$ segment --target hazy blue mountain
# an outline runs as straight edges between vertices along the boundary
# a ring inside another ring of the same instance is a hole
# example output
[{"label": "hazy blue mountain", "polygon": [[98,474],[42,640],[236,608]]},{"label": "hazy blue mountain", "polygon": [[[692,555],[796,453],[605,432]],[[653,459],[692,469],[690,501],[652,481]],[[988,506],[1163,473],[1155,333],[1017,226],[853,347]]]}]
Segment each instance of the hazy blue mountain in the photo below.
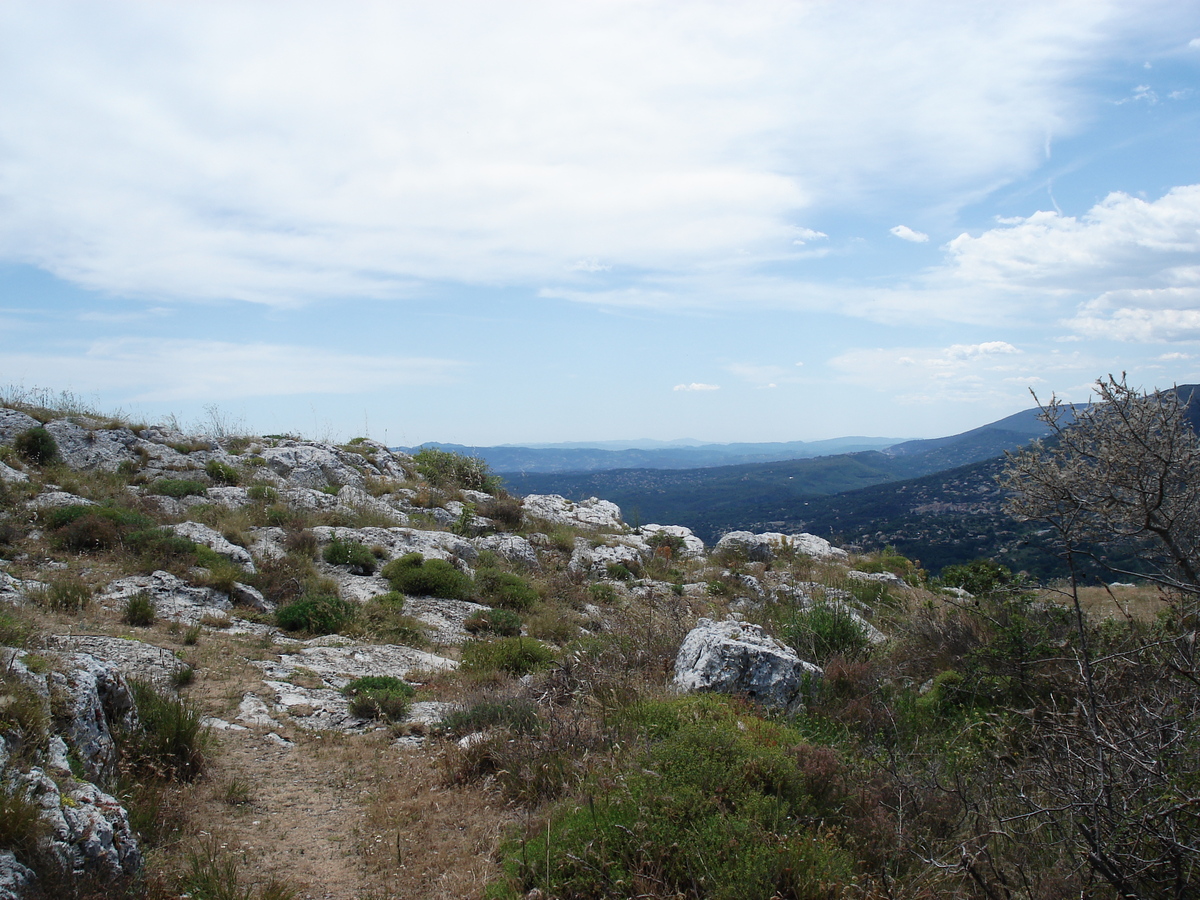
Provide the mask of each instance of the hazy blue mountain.
[{"label": "hazy blue mountain", "polygon": [[[683,440],[668,442],[644,441],[617,441],[586,445],[574,443],[556,445],[471,447],[461,445],[430,442],[420,446],[450,450],[484,459],[496,472],[545,473],[580,472],[635,468],[658,469],[687,469],[750,463],[763,463],[879,449],[896,444],[897,438],[843,437],[823,441],[711,444]],[[413,452],[419,448],[402,448]]]}]

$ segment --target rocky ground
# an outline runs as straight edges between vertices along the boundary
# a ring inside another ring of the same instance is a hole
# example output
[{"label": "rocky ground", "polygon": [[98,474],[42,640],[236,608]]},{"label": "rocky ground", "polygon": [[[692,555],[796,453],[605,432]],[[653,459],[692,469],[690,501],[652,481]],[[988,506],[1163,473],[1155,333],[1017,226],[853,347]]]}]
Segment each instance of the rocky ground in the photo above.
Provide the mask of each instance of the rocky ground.
[{"label": "rocky ground", "polygon": [[[43,410],[0,408],[0,645],[0,792],[10,824],[0,826],[0,898],[59,892],[65,882],[78,895],[124,890],[153,896],[204,895],[199,874],[222,872],[251,897],[477,897],[499,871],[496,850],[503,836],[527,821],[536,802],[517,803],[499,787],[504,771],[469,770],[471,747],[490,740],[488,727],[446,729],[446,718],[484,694],[533,703],[553,722],[579,722],[590,691],[636,677],[663,690],[712,690],[747,695],[770,707],[793,708],[820,669],[772,636],[775,611],[824,604],[850,618],[870,642],[885,640],[871,598],[902,596],[909,586],[890,571],[856,572],[844,552],[811,535],[733,533],[709,549],[683,527],[650,525],[631,530],[611,502],[474,490],[368,439],[337,445],[280,437],[195,435]],[[135,761],[129,735],[147,732],[135,684],[147,684],[200,717],[203,758],[192,771]],[[397,591],[385,567],[414,553],[475,579],[469,595],[440,597]],[[392,676],[416,689],[403,715],[363,715],[344,690],[363,676]],[[318,596],[342,602],[350,612],[330,633],[282,629],[279,609]],[[489,615],[498,608],[512,613],[503,625],[546,657],[522,670],[487,654],[513,640]],[[600,635],[635,636],[634,646],[607,672],[580,648]],[[371,559],[339,563],[331,548],[365,548]]]}]

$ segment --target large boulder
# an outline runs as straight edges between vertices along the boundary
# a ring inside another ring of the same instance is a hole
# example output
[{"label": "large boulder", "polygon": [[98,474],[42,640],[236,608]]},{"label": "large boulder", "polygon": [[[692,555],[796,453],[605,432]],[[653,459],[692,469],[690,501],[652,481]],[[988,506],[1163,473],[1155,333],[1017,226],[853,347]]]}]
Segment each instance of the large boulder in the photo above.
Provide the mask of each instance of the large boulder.
[{"label": "large boulder", "polygon": [[96,470],[116,472],[123,462],[135,462],[140,459],[134,448],[139,442],[137,436],[127,428],[105,429],[87,428],[66,419],[58,419],[49,423],[45,429],[55,438],[60,456],[67,465],[76,470]]},{"label": "large boulder", "polygon": [[525,515],[555,524],[595,529],[605,528],[618,529],[623,528],[620,508],[612,502],[593,497],[578,502],[574,502],[558,495],[540,495],[532,494],[525,497],[522,504]]},{"label": "large boulder", "polygon": [[169,526],[177,535],[198,544],[206,546],[219,555],[228,559],[252,575],[257,570],[250,553],[246,549],[231,542],[213,528],[198,522],[188,521]]},{"label": "large boulder", "polygon": [[749,561],[768,562],[774,558],[774,551],[766,537],[746,531],[733,531],[722,536],[715,547],[715,552],[720,555],[729,554],[740,556]]},{"label": "large boulder", "polygon": [[361,455],[345,452],[326,444],[284,440],[278,446],[262,449],[261,455],[272,471],[286,480],[290,486],[319,489],[332,485],[350,485],[361,487],[366,483],[362,469],[367,462]]},{"label": "large boulder", "polygon": [[22,433],[36,427],[41,426],[40,422],[27,414],[11,408],[0,408],[0,444],[10,444]]},{"label": "large boulder", "polygon": [[680,549],[675,555],[679,558],[692,558],[702,556],[705,550],[705,544],[689,528],[677,525],[666,525],[651,524],[641,526],[641,532],[651,545],[661,542],[661,538],[656,539],[660,534],[663,538],[674,539],[682,542]]},{"label": "large boulder", "polygon": [[800,659],[794,650],[768,635],[757,625],[731,620],[718,622],[702,617],[694,628],[685,638],[676,657],[674,685],[681,691],[709,691],[749,697],[767,706],[790,710],[803,704],[805,685],[824,674],[818,666]]}]

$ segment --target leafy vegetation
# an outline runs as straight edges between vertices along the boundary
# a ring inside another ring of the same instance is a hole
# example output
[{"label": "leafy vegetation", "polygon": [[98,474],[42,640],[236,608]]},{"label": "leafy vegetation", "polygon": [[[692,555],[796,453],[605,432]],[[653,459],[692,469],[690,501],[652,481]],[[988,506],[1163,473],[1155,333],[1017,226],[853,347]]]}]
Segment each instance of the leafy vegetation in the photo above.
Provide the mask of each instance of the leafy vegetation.
[{"label": "leafy vegetation", "polygon": [[414,694],[414,688],[401,679],[393,676],[363,676],[353,680],[343,689],[343,693],[350,699],[350,712],[361,718],[376,718],[396,722],[403,721],[407,716],[409,704]]},{"label": "leafy vegetation", "polygon": [[356,618],[357,606],[334,595],[302,595],[301,596],[276,610],[275,618],[278,625],[288,631],[301,632],[317,635],[337,633]]},{"label": "leafy vegetation", "polygon": [[436,487],[450,487],[494,493],[500,489],[501,479],[492,473],[485,460],[427,446],[413,456],[413,462],[417,470],[428,482]]},{"label": "leafy vegetation", "polygon": [[451,563],[440,559],[426,559],[418,551],[401,556],[384,566],[381,573],[396,591],[415,596],[430,596],[451,599],[468,599],[474,591],[474,585],[470,576],[454,567]]},{"label": "leafy vegetation", "polygon": [[378,561],[369,549],[360,542],[349,540],[343,540],[335,537],[326,547],[323,553],[324,561],[332,565],[347,566],[353,574],[362,575],[370,575],[375,571]]}]

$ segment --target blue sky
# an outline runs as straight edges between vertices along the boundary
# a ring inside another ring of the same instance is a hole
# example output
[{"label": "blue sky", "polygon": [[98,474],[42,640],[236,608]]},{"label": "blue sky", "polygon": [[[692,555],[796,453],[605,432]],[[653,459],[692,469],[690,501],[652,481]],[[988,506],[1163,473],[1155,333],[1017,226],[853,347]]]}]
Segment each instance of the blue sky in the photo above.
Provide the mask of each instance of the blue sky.
[{"label": "blue sky", "polygon": [[687,437],[712,441],[814,440],[852,434],[923,438],[962,431],[1030,406],[1029,389],[1082,401],[1095,378],[1122,370],[1140,387],[1200,381],[1200,5],[1174,2],[838,2],[54,3],[0,4],[0,385],[70,391],[106,410],[202,425],[211,411],[247,431],[474,444]]}]

